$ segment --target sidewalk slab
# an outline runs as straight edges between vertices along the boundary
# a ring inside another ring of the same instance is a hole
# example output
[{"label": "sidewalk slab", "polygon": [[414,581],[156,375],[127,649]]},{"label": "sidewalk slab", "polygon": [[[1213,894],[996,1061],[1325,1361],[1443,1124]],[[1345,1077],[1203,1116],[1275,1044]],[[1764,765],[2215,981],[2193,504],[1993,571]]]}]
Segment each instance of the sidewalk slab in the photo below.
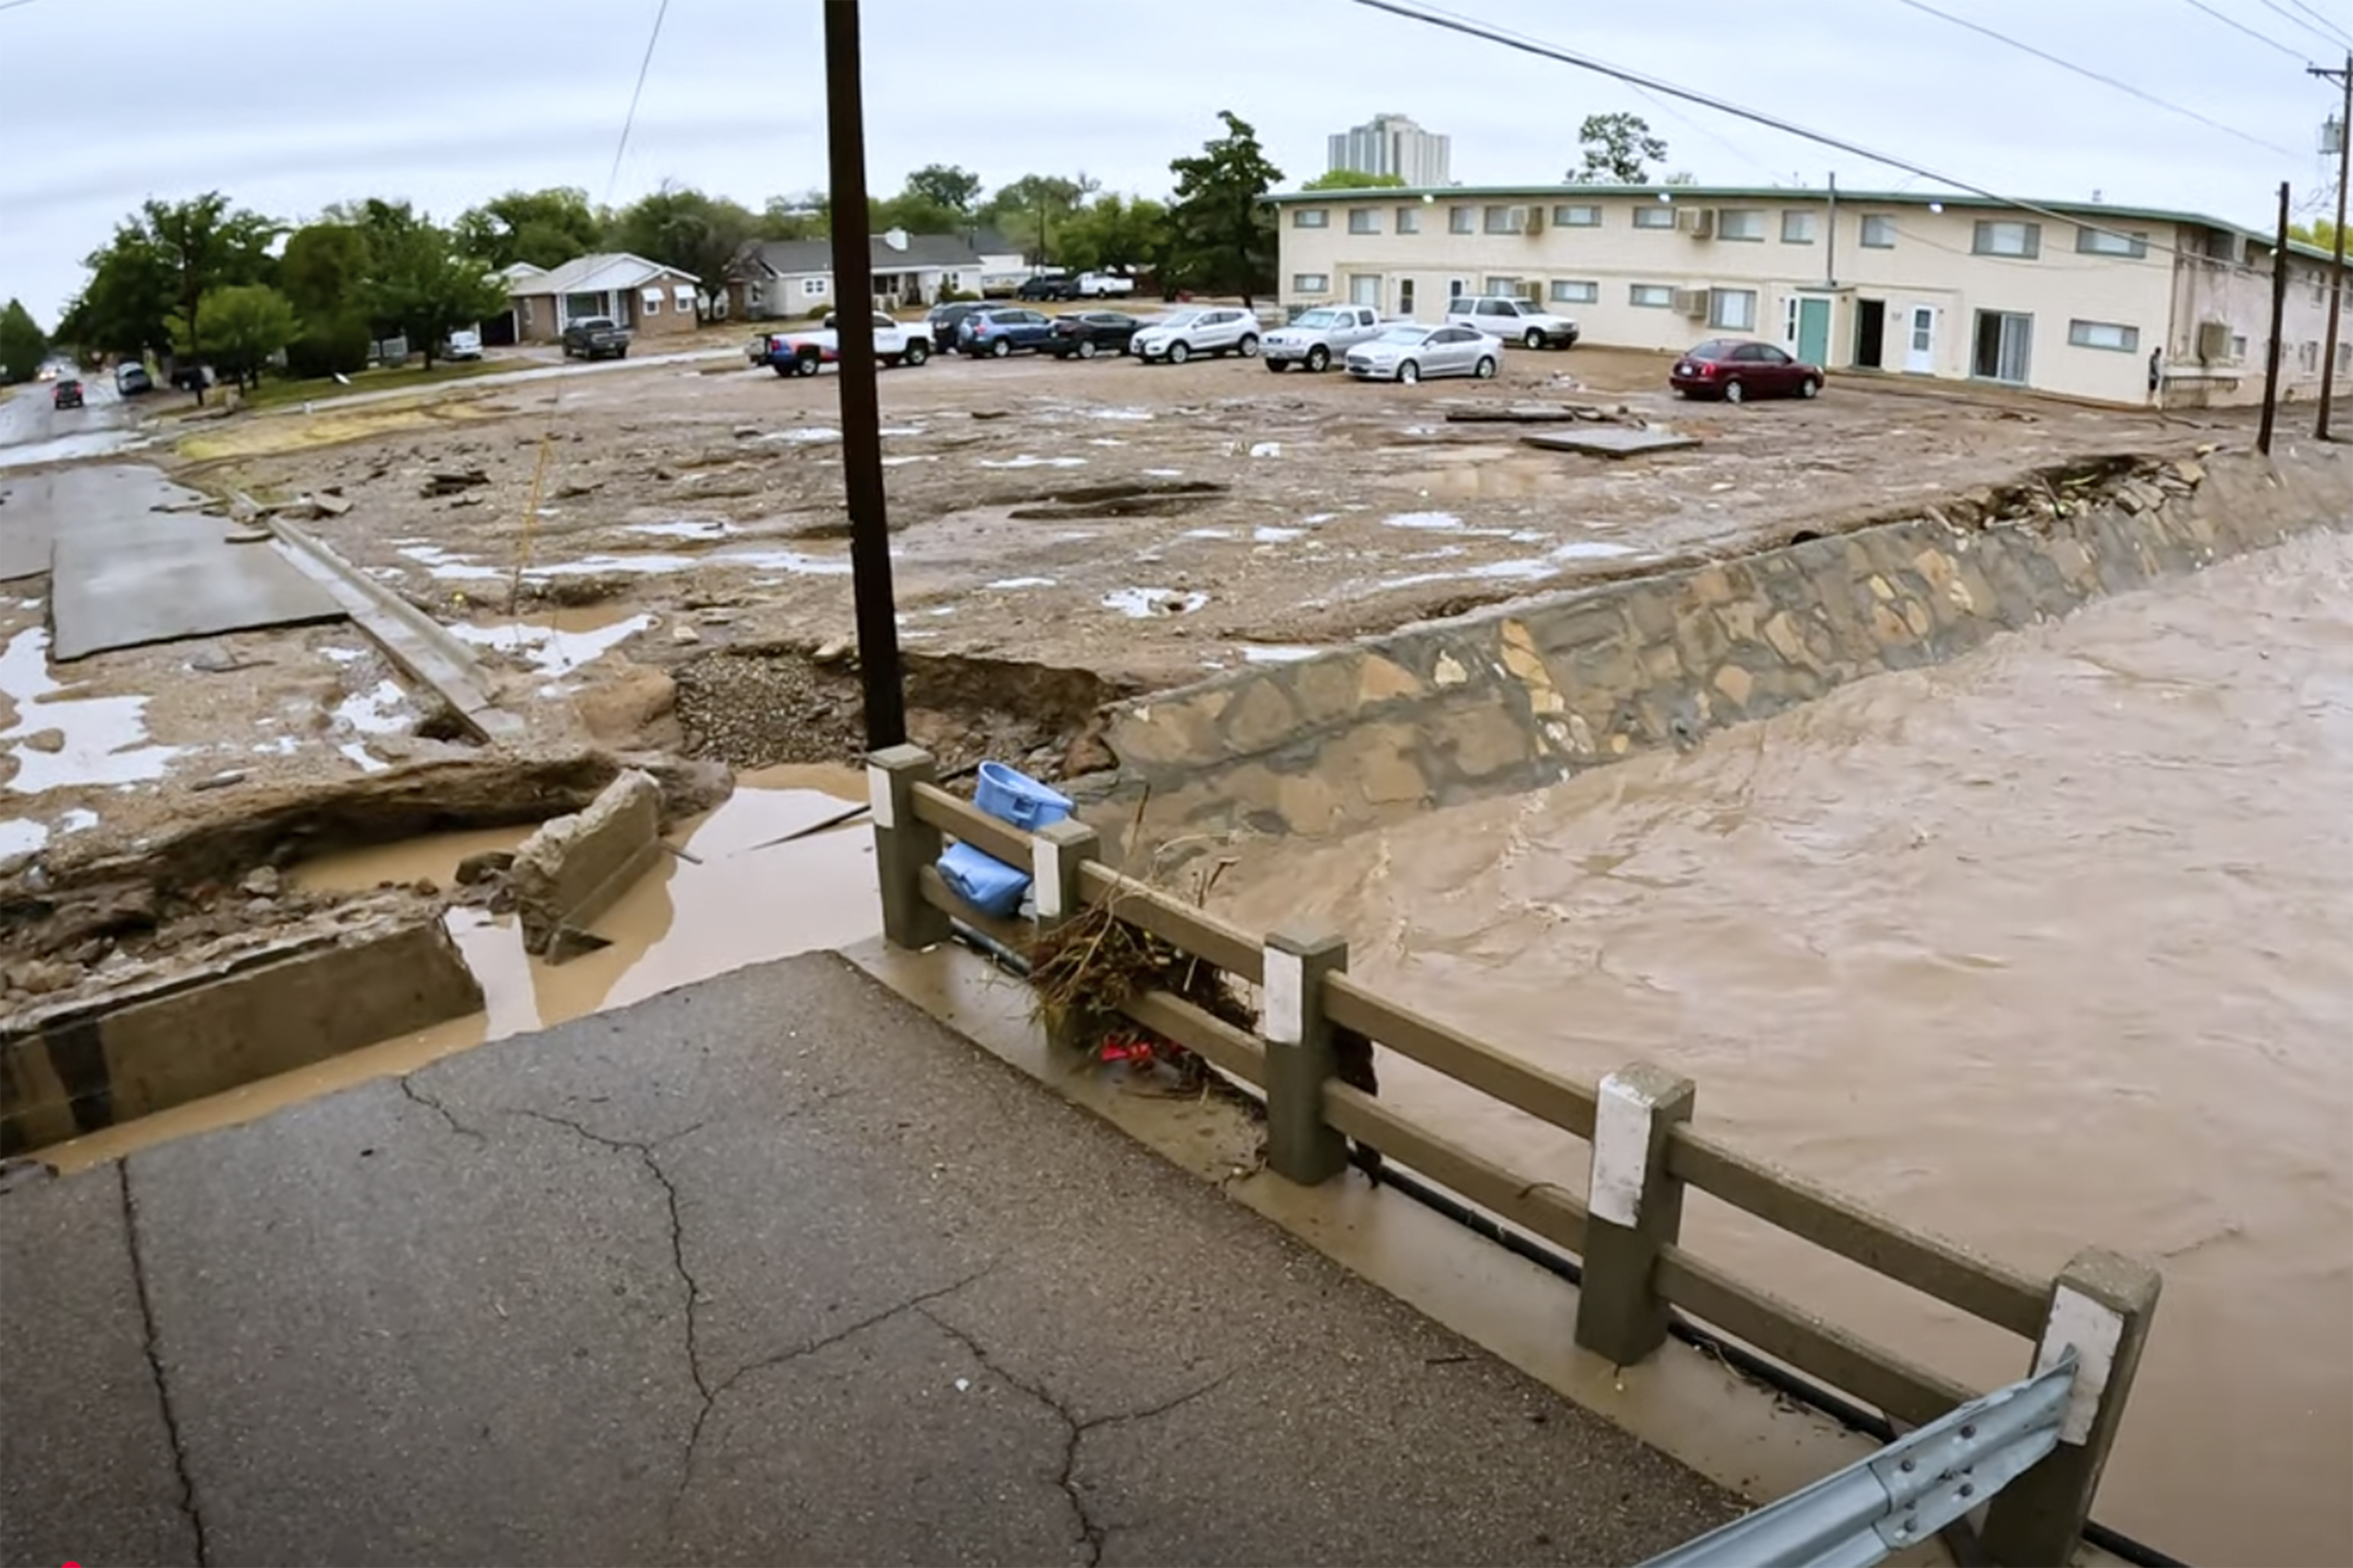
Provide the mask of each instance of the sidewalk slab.
[{"label": "sidewalk slab", "polygon": [[[127,1170],[161,1363],[210,1561],[597,1563],[1632,1563],[1737,1513],[1736,1500],[1440,1328],[943,1028],[831,954],[756,967],[131,1159]],[[88,1270],[102,1304],[127,1289],[126,1237],[61,1216],[121,1202],[115,1173],[98,1171],[0,1196],[0,1239],[37,1268]],[[10,1292],[0,1315],[0,1363],[12,1367],[7,1425],[43,1443],[80,1421],[83,1389]],[[98,1463],[112,1485],[176,1498],[170,1452],[148,1446]],[[24,1542],[64,1542],[64,1500],[27,1495]]]}]

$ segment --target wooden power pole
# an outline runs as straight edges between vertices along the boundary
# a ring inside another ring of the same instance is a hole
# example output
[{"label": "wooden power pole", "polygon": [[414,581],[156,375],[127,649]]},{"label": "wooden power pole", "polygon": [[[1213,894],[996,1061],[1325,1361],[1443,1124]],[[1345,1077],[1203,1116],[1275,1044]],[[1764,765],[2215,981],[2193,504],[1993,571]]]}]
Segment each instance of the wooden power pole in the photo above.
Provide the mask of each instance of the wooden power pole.
[{"label": "wooden power pole", "polygon": [[2337,127],[2338,174],[2334,240],[2334,262],[2331,278],[2321,383],[2315,432],[2316,439],[2330,440],[2330,419],[2344,286],[2348,159],[2353,157],[2353,54],[2348,54],[2342,68],[2307,67],[2308,73],[2340,83],[2345,92]]},{"label": "wooden power pole", "polygon": [[2279,188],[2278,218],[2273,261],[2274,272],[2263,405],[2257,447],[2266,457],[2272,450],[2279,377],[2282,361],[2284,304],[2287,291],[2291,216],[2291,185],[2284,181]]}]

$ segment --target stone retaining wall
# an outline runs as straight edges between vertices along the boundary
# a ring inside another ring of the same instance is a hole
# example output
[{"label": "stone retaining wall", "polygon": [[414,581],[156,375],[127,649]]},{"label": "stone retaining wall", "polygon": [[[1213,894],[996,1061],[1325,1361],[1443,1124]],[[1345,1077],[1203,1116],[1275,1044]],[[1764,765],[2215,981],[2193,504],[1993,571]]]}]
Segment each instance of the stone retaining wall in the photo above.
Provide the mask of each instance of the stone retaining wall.
[{"label": "stone retaining wall", "polygon": [[2071,502],[2064,488],[2012,507],[2009,521],[1953,522],[1989,510],[1980,496],[1920,516],[1702,567],[1621,582],[1399,631],[1377,641],[1203,683],[1113,710],[1104,737],[1120,767],[1077,782],[1082,814],[1137,875],[1166,868],[1200,848],[1236,836],[1334,835],[1387,823],[1430,807],[1543,786],[1579,770],[1660,746],[1688,746],[1712,730],[1772,714],[1866,675],[1938,662],[2105,594],[2130,590],[2353,517],[2353,458],[2316,447],[2267,460],[2248,452],[2138,469]]}]

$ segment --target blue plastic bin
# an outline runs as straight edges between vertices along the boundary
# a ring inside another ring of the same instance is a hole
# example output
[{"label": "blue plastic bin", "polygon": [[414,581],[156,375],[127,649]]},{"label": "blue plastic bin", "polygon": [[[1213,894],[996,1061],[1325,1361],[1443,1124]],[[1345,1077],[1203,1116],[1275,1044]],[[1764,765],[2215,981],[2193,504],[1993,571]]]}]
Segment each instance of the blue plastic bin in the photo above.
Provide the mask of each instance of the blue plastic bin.
[{"label": "blue plastic bin", "polygon": [[1061,794],[997,762],[983,762],[979,766],[974,803],[981,811],[1030,833],[1046,825],[1069,817],[1074,803]]},{"label": "blue plastic bin", "polygon": [[1000,919],[1017,913],[1031,879],[1029,875],[999,861],[965,843],[950,846],[936,865],[943,881],[969,905],[982,912]]}]

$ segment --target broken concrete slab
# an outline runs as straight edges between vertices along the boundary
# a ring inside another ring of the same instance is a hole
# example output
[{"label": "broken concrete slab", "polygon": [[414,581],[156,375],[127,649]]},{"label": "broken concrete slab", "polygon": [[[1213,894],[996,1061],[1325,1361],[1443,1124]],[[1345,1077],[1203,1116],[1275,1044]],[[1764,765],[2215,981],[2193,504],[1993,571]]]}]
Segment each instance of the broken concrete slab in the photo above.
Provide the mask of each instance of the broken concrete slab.
[{"label": "broken concrete slab", "polygon": [[1695,447],[1701,444],[1699,438],[1663,428],[1640,429],[1608,426],[1522,436],[1523,444],[1540,448],[1616,458]]},{"label": "broken concrete slab", "polygon": [[582,950],[578,942],[559,942],[566,931],[583,931],[660,858],[661,790],[650,774],[635,769],[623,772],[585,810],[546,822],[517,850],[509,875],[528,952],[555,957]]},{"label": "broken concrete slab", "polygon": [[343,911],[327,924],[251,947],[220,962],[97,998],[86,996],[18,1015],[0,1035],[0,1154],[37,1148],[234,1088],[481,1010],[483,993],[439,919],[409,913]]},{"label": "broken concrete slab", "polygon": [[1524,403],[1510,405],[1489,405],[1450,409],[1444,417],[1451,423],[1560,424],[1604,419],[1613,416],[1598,405],[1587,405]]},{"label": "broken concrete slab", "polygon": [[202,517],[140,513],[58,531],[52,558],[53,660],[67,662],[104,652],[227,632],[342,619],[344,609],[275,550],[239,548],[235,536],[248,531]]}]

